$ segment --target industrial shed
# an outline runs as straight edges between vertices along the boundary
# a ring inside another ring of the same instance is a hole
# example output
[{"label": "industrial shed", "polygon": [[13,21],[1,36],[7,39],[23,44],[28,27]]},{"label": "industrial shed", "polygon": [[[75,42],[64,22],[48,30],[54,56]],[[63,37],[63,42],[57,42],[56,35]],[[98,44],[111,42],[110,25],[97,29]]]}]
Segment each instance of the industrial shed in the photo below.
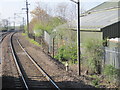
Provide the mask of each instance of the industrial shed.
[{"label": "industrial shed", "polygon": [[[90,39],[92,40],[92,38],[97,39],[103,40],[108,39],[107,44],[104,44],[108,46],[106,47],[104,47],[104,58],[103,63],[105,64],[109,64],[114,66],[115,68],[120,69],[120,51],[118,38],[120,38],[120,27],[119,29],[120,25],[120,0],[111,0],[107,2],[105,2],[95,7],[90,10],[89,10],[85,13],[81,15],[81,21],[80,26],[81,24],[80,28],[81,32],[81,43],[85,43],[85,40]],[[112,38],[114,40],[116,37],[118,39],[116,39],[117,41],[115,42],[111,42]]]},{"label": "industrial shed", "polygon": [[81,24],[80,28],[81,32],[81,42],[84,42],[85,39],[92,38],[97,38],[102,40],[107,38],[111,39],[109,38],[114,38],[118,37],[119,39],[120,35],[120,29],[119,31],[120,20],[120,11],[119,2],[112,2],[108,1],[110,2],[105,2],[90,10],[83,14],[82,14],[80,19],[81,21],[80,26]]}]

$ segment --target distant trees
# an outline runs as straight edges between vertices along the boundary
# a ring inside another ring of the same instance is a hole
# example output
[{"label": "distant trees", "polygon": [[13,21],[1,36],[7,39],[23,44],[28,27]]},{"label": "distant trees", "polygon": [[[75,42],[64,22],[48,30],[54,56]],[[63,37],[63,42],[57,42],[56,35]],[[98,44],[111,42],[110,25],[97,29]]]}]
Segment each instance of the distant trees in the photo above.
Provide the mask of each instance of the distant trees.
[{"label": "distant trees", "polygon": [[8,29],[8,20],[7,19],[3,19],[1,22],[1,24],[4,29]]},{"label": "distant trees", "polygon": [[77,7],[76,9],[76,4],[64,3],[66,2],[62,3],[59,3],[57,6],[56,11],[57,15],[63,17],[61,18],[65,18],[67,21],[71,21],[76,19],[77,15],[77,9],[76,11]]},{"label": "distant trees", "polygon": [[74,4],[70,4],[67,12],[67,19],[68,21],[72,21],[77,19],[77,7],[76,6],[78,5]]},{"label": "distant trees", "polygon": [[56,14],[57,12],[59,17],[60,16],[64,18],[66,17],[66,12],[68,5],[67,3],[62,3],[58,4],[58,5],[56,9]]},{"label": "distant trees", "polygon": [[41,8],[39,4],[38,5],[33,11],[31,11],[32,18],[33,17],[30,23],[30,31],[33,33],[34,30],[39,30],[37,29],[41,30],[41,34],[42,34],[44,30],[48,32],[48,33],[52,33],[50,32],[57,26],[66,22],[66,20],[59,16],[54,17],[49,15],[46,11]]},{"label": "distant trees", "polygon": [[[59,3],[54,9],[49,7],[46,5],[44,10],[43,8],[42,8],[40,3],[37,3],[37,4],[36,8],[32,11],[31,12],[32,17],[33,17],[30,23],[30,33],[32,33],[35,31],[33,30],[41,29],[43,31],[45,30],[49,33],[51,33],[52,29],[58,26],[59,25],[60,25],[67,22],[67,21],[71,21],[75,19],[77,14],[76,9],[76,5],[74,4],[63,3]],[[53,15],[50,15],[51,14]]]}]

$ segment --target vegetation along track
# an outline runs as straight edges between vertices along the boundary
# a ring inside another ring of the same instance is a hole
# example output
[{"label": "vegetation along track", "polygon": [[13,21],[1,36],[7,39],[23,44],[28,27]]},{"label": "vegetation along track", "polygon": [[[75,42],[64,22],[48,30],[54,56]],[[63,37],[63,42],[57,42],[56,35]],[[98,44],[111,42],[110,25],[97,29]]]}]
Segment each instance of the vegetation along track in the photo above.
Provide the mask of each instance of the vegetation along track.
[{"label": "vegetation along track", "polygon": [[11,39],[11,47],[13,55],[17,68],[19,72],[20,78],[21,76],[22,82],[23,82],[25,87],[27,90],[31,89],[33,90],[33,89],[37,90],[38,88],[38,90],[42,88],[45,89],[56,89],[60,90],[60,89],[57,85],[45,71],[36,63],[28,53],[22,46],[20,42],[15,38],[14,38],[12,34]]}]

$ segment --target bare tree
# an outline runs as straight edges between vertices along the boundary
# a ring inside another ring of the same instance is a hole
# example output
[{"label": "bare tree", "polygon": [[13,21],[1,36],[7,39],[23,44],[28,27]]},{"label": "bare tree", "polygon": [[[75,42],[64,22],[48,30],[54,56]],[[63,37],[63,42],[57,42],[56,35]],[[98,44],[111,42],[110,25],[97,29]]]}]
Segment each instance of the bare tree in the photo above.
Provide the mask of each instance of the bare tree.
[{"label": "bare tree", "polygon": [[66,16],[66,12],[68,4],[66,3],[59,3],[56,9],[56,12],[59,14],[57,15],[63,18],[67,17]]},{"label": "bare tree", "polygon": [[32,12],[31,10],[31,16],[32,14],[33,18],[36,18],[39,22],[43,22],[48,20],[49,16],[46,11],[42,9],[40,4],[38,3],[36,7]]},{"label": "bare tree", "polygon": [[75,20],[77,17],[77,11],[76,4],[69,4],[67,10],[66,15],[67,17],[65,18],[69,21]]}]

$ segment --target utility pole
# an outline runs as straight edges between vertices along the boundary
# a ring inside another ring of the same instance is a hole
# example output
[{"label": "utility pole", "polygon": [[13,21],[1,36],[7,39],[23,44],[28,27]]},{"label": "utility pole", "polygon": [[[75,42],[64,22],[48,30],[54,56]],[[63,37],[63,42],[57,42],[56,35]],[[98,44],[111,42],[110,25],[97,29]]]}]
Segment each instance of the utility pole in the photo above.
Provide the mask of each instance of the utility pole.
[{"label": "utility pole", "polygon": [[[10,28],[10,17],[8,17],[8,25]],[[9,28],[8,29],[9,31]]]},{"label": "utility pole", "polygon": [[16,13],[14,13],[14,31],[15,29],[15,20],[16,16],[15,18]]},{"label": "utility pole", "polygon": [[81,57],[80,44],[80,1],[78,0],[78,35],[77,33],[78,41],[78,60],[79,64],[78,62],[79,66],[78,64],[79,71],[80,72],[78,72],[80,76],[81,74],[81,62],[80,57]]},{"label": "utility pole", "polygon": [[54,47],[55,45],[54,44],[55,38],[53,36],[53,59],[54,57]]},{"label": "utility pole", "polygon": [[24,25],[24,16],[23,19],[23,31],[25,34]]},{"label": "utility pole", "polygon": [[77,25],[78,23],[77,28],[77,53],[78,67],[78,74],[80,77],[81,73],[81,62],[80,58],[81,56],[80,43],[80,0],[77,1],[77,2],[73,0],[69,0],[77,4],[78,12],[78,21]]},{"label": "utility pole", "polygon": [[27,33],[29,37],[29,13],[28,15],[29,11],[28,5],[29,5],[27,0],[26,1],[26,8],[27,12],[26,10],[27,18]]}]

